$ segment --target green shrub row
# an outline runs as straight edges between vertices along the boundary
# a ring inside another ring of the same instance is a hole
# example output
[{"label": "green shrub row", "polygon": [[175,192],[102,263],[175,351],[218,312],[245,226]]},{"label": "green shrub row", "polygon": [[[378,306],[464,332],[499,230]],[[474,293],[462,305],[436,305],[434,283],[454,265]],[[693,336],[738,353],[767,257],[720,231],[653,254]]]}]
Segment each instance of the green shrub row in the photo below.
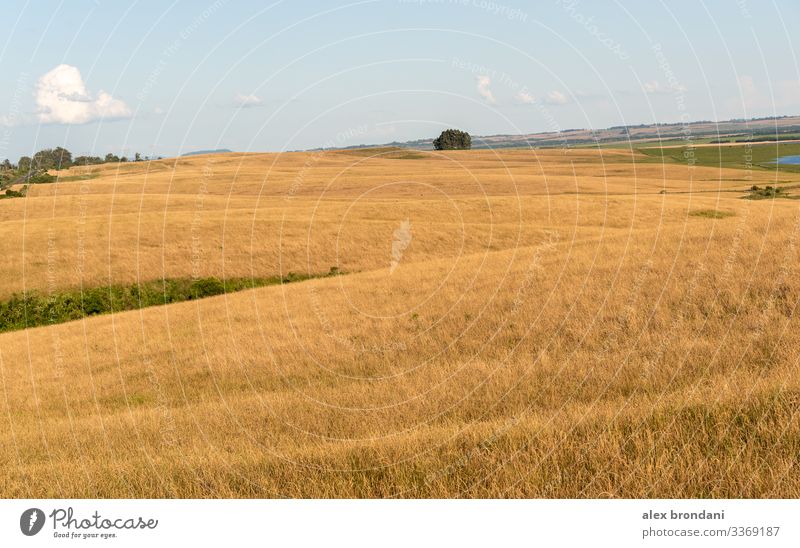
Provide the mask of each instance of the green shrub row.
[{"label": "green shrub row", "polygon": [[0,199],[11,198],[16,198],[23,197],[26,195],[28,187],[29,186],[25,185],[18,191],[10,189],[6,189],[4,194],[0,194]]},{"label": "green shrub row", "polygon": [[198,299],[252,288],[336,275],[340,272],[334,266],[328,274],[320,275],[290,273],[283,277],[218,279],[214,277],[195,279],[168,279],[151,281],[125,286],[112,286],[87,288],[45,295],[35,292],[14,295],[4,302],[0,302],[0,332],[60,323],[95,315],[133,310],[142,308]]},{"label": "green shrub row", "polygon": [[777,198],[787,198],[796,199],[796,197],[788,194],[785,189],[778,187],[768,186],[761,188],[753,184],[748,195],[744,196],[745,199],[755,200]]},{"label": "green shrub row", "polygon": [[32,176],[27,179],[27,182],[33,184],[43,184],[52,183],[57,181],[57,177],[46,173],[37,174]]}]

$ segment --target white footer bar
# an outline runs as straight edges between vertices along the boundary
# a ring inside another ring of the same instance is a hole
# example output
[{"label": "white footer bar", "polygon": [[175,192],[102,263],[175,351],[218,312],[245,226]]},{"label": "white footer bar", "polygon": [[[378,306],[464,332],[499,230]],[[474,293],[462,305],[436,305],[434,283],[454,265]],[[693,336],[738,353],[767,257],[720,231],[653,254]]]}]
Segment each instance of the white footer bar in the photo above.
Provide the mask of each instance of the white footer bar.
[{"label": "white footer bar", "polygon": [[391,547],[424,546],[580,546],[800,546],[800,501],[772,500],[343,500],[1,500],[0,505],[0,546],[250,546]]}]

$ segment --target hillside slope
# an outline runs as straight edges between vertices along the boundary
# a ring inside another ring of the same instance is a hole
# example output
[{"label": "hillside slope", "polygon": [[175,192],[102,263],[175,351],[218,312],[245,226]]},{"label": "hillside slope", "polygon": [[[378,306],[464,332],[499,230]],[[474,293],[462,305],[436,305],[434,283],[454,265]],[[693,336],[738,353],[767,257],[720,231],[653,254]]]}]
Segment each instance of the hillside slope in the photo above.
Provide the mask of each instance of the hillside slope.
[{"label": "hillside slope", "polygon": [[800,293],[797,254],[800,217],[794,200],[742,201],[743,189],[774,174],[665,165],[619,151],[493,153],[473,151],[406,159],[355,154],[219,155],[92,171],[94,178],[34,187],[28,198],[0,203],[5,295],[24,287],[49,291],[81,284],[199,274],[238,275],[327,270],[336,264],[347,274],[0,335],[0,493],[7,497],[798,497],[797,456],[800,450],[797,300]]}]

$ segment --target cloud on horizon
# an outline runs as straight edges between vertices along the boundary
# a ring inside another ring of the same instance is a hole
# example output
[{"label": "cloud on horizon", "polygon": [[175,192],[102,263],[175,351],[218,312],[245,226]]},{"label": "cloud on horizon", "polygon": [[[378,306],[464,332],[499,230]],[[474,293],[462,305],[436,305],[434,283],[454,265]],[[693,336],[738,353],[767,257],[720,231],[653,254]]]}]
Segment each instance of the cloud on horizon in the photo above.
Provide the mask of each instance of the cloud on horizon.
[{"label": "cloud on horizon", "polygon": [[561,91],[553,90],[548,92],[546,96],[545,103],[553,105],[563,105],[568,104],[569,100]]},{"label": "cloud on horizon", "polygon": [[516,93],[514,97],[519,103],[528,104],[532,104],[536,102],[536,98],[527,91],[525,90],[521,90]]},{"label": "cloud on horizon", "polygon": [[[549,105],[565,105],[570,102],[569,98],[559,91],[555,90],[547,92],[542,102]],[[525,89],[518,91],[514,96],[514,98],[518,103],[525,104],[535,104],[541,101]]]},{"label": "cloud on horizon", "polygon": [[234,104],[239,107],[244,108],[254,107],[263,105],[263,100],[254,94],[245,94],[237,93],[234,97]]},{"label": "cloud on horizon", "polygon": [[662,86],[658,80],[652,80],[642,84],[642,90],[645,94],[656,95],[666,95],[675,93],[679,93],[687,91],[687,87],[676,83],[672,87]]}]

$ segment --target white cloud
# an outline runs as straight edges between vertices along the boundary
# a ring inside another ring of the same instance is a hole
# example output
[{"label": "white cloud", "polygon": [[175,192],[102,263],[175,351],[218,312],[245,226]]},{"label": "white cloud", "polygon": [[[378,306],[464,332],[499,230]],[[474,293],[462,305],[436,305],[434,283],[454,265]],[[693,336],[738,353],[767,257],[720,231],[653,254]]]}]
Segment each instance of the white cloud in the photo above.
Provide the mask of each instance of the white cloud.
[{"label": "white cloud", "polygon": [[519,102],[525,104],[532,104],[536,102],[535,97],[525,90],[521,90],[515,94],[515,99]]},{"label": "white cloud", "polygon": [[477,90],[478,94],[486,100],[490,104],[495,104],[496,102],[495,98],[492,92],[489,88],[491,84],[491,79],[487,76],[481,75],[476,76],[477,86]]},{"label": "white cloud", "polygon": [[648,94],[653,94],[660,93],[662,90],[660,83],[656,80],[652,80],[654,81],[645,82],[642,86],[643,91]]},{"label": "white cloud", "polygon": [[245,108],[259,106],[263,104],[263,100],[258,97],[254,94],[244,95],[246,94],[237,93],[234,98],[234,103],[241,108]]},{"label": "white cloud", "polygon": [[658,80],[652,80],[642,84],[642,91],[647,94],[656,95],[663,95],[673,93],[678,93],[687,91],[686,87],[674,81],[671,86],[667,87],[662,85]]},{"label": "white cloud", "polygon": [[564,94],[556,90],[548,92],[545,101],[546,103],[554,105],[563,105],[569,103],[568,98]]},{"label": "white cloud", "polygon": [[131,112],[128,106],[122,101],[101,90],[96,97],[90,96],[78,68],[65,64],[61,64],[39,78],[37,83],[35,96],[38,112],[39,121],[43,123],[76,124],[83,124],[99,119],[113,119],[131,117]]},{"label": "white cloud", "polygon": [[[570,102],[567,96],[557,90],[553,90],[546,93],[543,102],[550,105],[564,105]],[[517,102],[524,104],[533,104],[538,102],[539,100],[528,91],[524,89],[515,94],[514,97]]]}]

